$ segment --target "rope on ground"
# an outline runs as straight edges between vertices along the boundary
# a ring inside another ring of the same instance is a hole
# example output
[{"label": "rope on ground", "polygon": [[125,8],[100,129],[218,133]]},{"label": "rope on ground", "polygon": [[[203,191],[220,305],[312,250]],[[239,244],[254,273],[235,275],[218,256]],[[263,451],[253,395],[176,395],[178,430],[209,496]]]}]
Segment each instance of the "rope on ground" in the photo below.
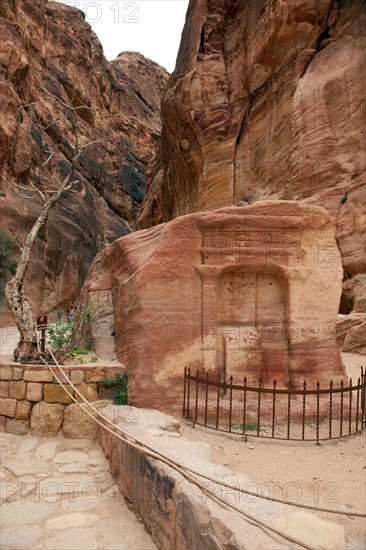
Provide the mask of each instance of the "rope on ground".
[{"label": "rope on ground", "polygon": [[[232,489],[247,495],[272,501],[287,505],[324,512],[333,513],[340,515],[359,517],[366,517],[366,513],[357,511],[349,510],[346,511],[341,509],[324,507],[314,504],[300,503],[290,500],[268,495],[264,493],[260,494],[256,491],[251,490],[238,487],[234,484],[212,478],[198,471],[180,464],[178,465],[191,473],[202,478],[215,483],[224,487]],[[86,400],[75,386],[69,380],[67,384],[70,384],[83,401],[91,408],[104,420],[122,433],[126,437],[133,441],[137,444],[155,453],[162,457],[158,452],[137,439],[130,436],[119,427],[114,424],[106,417],[99,412],[91,403]],[[49,350],[59,369],[67,380],[67,376],[61,366],[58,364],[51,351]]]},{"label": "rope on ground", "polygon": [[[178,471],[187,479],[196,485],[213,500],[221,504],[234,510],[256,524],[269,530],[290,541],[310,550],[314,550],[309,545],[277,529],[272,525],[244,511],[232,503],[228,503],[208,490],[196,476],[225,487],[230,488],[242,493],[280,503],[314,510],[334,513],[351,516],[366,517],[366,513],[340,510],[320,507],[313,505],[297,503],[264,494],[259,495],[257,492],[235,486],[235,485],[212,478],[176,462],[155,451],[145,444],[130,436],[119,427],[114,424],[91,404],[84,397],[74,385],[68,380],[65,372],[59,364],[50,349],[47,349],[61,373],[84,403],[108,424],[113,425],[113,430],[101,422],[85,409],[84,412],[105,429],[129,445],[164,463]],[[41,358],[54,376],[57,381],[76,404],[81,407],[81,405],[67,389],[44,358]],[[122,433],[120,434],[116,433],[116,429]]]},{"label": "rope on ground", "polygon": [[[182,467],[177,463],[151,450],[143,444],[135,443],[133,439],[120,428],[112,423],[109,419],[105,417],[94,407],[87,401],[71,382],[69,383],[86,404],[107,422],[113,425],[113,430],[101,422],[85,409],[81,409],[103,428],[122,441],[153,458],[162,462],[176,470],[187,480],[194,484],[205,493],[208,497],[226,507],[234,510],[256,525],[260,527],[268,530],[291,542],[296,544],[308,550],[317,550],[317,549],[282,531],[265,521],[249,513],[244,511],[232,503],[227,502],[215,495],[209,492],[195,477],[191,475],[188,468]],[[76,404],[81,407],[81,403],[77,401],[69,390],[66,388],[47,361],[42,356],[42,359],[57,381]],[[59,368],[64,377],[67,377],[50,350],[48,350],[56,364]],[[115,428],[120,430],[123,435],[116,433]]]}]

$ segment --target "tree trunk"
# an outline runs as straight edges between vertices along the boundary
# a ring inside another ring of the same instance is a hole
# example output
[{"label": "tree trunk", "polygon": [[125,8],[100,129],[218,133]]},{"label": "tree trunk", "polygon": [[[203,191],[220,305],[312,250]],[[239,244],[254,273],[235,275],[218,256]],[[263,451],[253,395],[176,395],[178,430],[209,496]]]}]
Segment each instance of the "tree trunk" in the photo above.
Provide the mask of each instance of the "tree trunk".
[{"label": "tree trunk", "polygon": [[14,360],[18,362],[29,362],[35,359],[38,354],[38,351],[35,332],[35,327],[33,319],[33,314],[29,303],[15,276],[6,286],[6,293],[8,305],[13,314],[16,325],[20,333],[20,338],[16,348],[14,351]]},{"label": "tree trunk", "polygon": [[8,305],[14,317],[15,322],[20,334],[20,339],[14,353],[14,357],[15,361],[23,363],[34,360],[38,354],[34,318],[28,299],[26,298],[25,289],[26,276],[32,250],[40,229],[44,226],[53,207],[59,199],[61,195],[68,187],[75,170],[75,156],[70,173],[66,177],[59,188],[44,204],[40,214],[33,226],[28,236],[22,252],[21,257],[14,276],[7,284],[5,289]]}]

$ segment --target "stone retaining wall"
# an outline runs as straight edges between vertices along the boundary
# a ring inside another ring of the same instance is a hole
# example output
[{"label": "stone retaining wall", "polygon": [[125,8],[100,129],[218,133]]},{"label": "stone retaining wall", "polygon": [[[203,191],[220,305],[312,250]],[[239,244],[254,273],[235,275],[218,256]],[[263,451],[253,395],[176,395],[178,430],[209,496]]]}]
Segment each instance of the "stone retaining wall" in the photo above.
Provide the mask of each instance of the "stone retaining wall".
[{"label": "stone retaining wall", "polygon": [[[63,389],[46,366],[12,365],[0,365],[0,427],[7,432],[23,435],[29,432],[33,435],[51,437],[57,435],[60,429],[66,437],[97,437],[97,426],[92,420],[72,399]],[[89,401],[98,402],[97,407],[102,404],[98,401],[106,397],[111,397],[111,393],[99,385],[107,378],[115,379],[118,373],[124,372],[121,367],[110,367],[64,366],[65,378],[56,368],[55,373],[62,382],[66,384],[68,390],[74,396],[73,387],[67,383],[71,381],[77,388],[83,397]],[[76,401],[82,401],[80,397],[76,395]],[[101,403],[105,406],[105,401]]]},{"label": "stone retaining wall", "polygon": [[[160,550],[262,550],[266,548],[273,550],[284,550],[289,548],[288,544],[265,530],[211,500],[195,485],[187,480],[178,472],[169,466],[146,455],[144,451],[133,447],[101,427],[99,434],[99,443],[110,463],[110,470],[126,499],[141,518]],[[178,462],[202,471],[207,475],[217,478],[223,476],[226,481],[242,486],[249,482],[248,478],[221,467],[209,460],[209,448],[206,443],[189,441],[180,435],[178,420],[155,410],[135,409],[131,407],[120,407],[108,406],[102,412],[104,416],[130,436]],[[264,504],[258,500],[249,504],[242,500],[242,506],[253,514],[267,520],[284,513],[284,507],[276,503]],[[218,492],[229,502],[238,503],[238,493],[230,489],[224,493]],[[213,493],[218,490],[217,485],[207,482]],[[315,516],[308,514],[308,521],[310,525]]]}]

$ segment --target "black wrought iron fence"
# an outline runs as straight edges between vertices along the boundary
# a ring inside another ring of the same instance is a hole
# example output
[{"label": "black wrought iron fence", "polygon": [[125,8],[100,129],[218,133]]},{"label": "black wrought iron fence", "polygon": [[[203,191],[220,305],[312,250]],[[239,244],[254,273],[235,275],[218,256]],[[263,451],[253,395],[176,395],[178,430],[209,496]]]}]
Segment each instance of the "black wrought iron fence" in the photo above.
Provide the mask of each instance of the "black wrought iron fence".
[{"label": "black wrought iron fence", "polygon": [[324,440],[336,439],[360,432],[364,429],[366,422],[365,415],[366,379],[363,370],[355,385],[350,378],[345,384],[342,380],[339,387],[335,387],[331,380],[328,387],[321,387],[319,382],[311,390],[305,380],[300,388],[296,387],[278,388],[275,380],[272,387],[264,386],[261,381],[255,386],[247,384],[247,378],[243,379],[243,384],[235,384],[231,376],[229,382],[221,381],[220,376],[215,379],[210,378],[208,373],[201,375],[198,370],[194,376],[190,370],[185,369],[184,380],[183,417],[193,423],[226,432],[267,438],[318,442]]}]

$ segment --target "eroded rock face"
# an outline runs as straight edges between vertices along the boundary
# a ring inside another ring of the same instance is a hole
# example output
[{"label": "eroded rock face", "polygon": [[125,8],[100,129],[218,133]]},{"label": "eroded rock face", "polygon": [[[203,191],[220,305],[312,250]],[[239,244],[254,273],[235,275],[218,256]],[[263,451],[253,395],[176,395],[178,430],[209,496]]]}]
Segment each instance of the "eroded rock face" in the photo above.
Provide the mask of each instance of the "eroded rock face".
[{"label": "eroded rock face", "polygon": [[105,59],[101,45],[80,11],[70,6],[43,0],[1,1],[0,12],[0,180],[1,187],[0,202],[1,225],[6,233],[21,238],[25,237],[40,211],[41,201],[32,185],[43,190],[56,188],[68,173],[75,145],[75,137],[70,124],[71,114],[57,104],[57,97],[77,110],[79,144],[94,143],[85,148],[78,162],[77,183],[73,191],[65,194],[53,211],[46,226],[37,240],[28,278],[30,300],[35,311],[46,313],[58,304],[67,305],[74,299],[83,282],[92,259],[103,246],[131,230],[144,195],[146,166],[160,140],[160,98],[168,76],[164,69],[136,53],[123,53],[111,64]]},{"label": "eroded rock face", "polygon": [[[133,233],[116,241],[99,254],[93,264],[84,288],[86,300],[96,302],[99,289],[103,289],[101,316],[111,323],[98,324],[98,306],[93,321],[95,327],[106,326],[111,330],[114,318],[118,358],[128,367],[129,396],[133,404],[171,410],[180,408],[182,399],[182,377],[185,366],[220,375],[223,380],[231,376],[240,381],[246,376],[249,382],[271,383],[275,378],[279,384],[301,384],[305,378],[309,383],[333,381],[345,374],[335,339],[335,325],[342,284],[342,267],[329,218],[325,210],[289,201],[261,201],[252,206],[227,208],[184,216],[154,228]],[[103,344],[103,331],[94,339],[97,355]],[[331,251],[330,260],[322,261]]]},{"label": "eroded rock face", "polygon": [[176,68],[169,81],[162,103],[163,130],[161,146],[148,179],[148,191],[139,220],[139,227],[144,228],[172,219],[178,215],[267,198],[305,201],[323,207],[329,212],[342,258],[345,280],[366,272],[366,199],[365,182],[366,146],[364,129],[366,124],[365,104],[366,40],[366,12],[362,1],[309,0],[302,2],[251,0],[231,0],[227,2],[192,0],[189,7]]},{"label": "eroded rock face", "polygon": [[337,341],[340,349],[344,352],[358,353],[362,355],[366,355],[366,314],[351,313],[347,315],[340,314],[337,319],[336,332]]}]

